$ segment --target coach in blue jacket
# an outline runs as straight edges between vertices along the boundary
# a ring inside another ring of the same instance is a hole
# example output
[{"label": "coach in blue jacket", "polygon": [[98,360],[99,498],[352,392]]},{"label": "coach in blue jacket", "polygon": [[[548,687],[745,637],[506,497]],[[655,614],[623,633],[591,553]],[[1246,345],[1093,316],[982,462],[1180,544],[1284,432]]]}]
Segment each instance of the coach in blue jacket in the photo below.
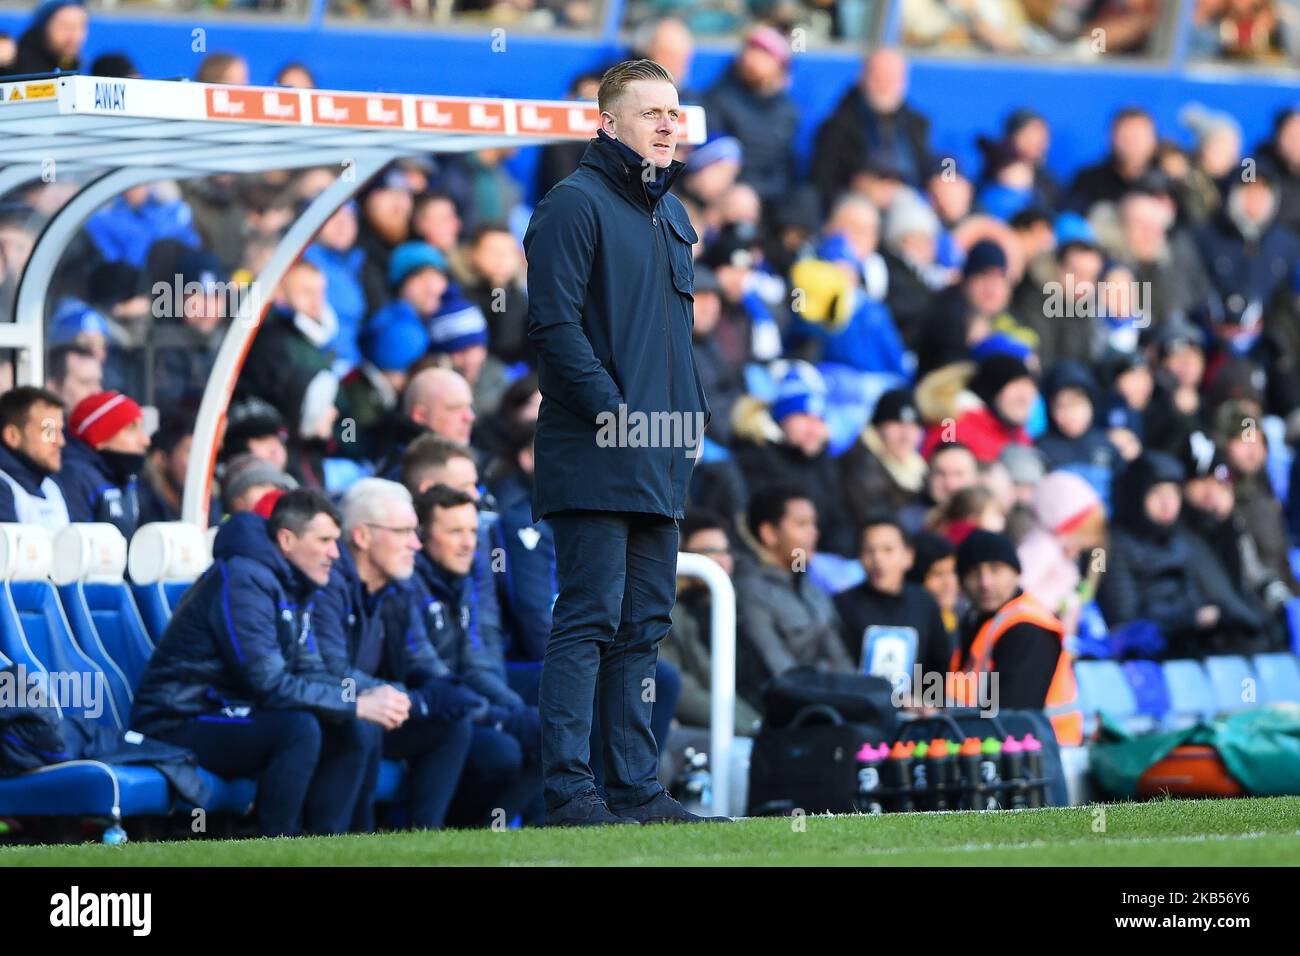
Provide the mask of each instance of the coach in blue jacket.
[{"label": "coach in blue jacket", "polygon": [[339,518],[326,498],[313,490],[290,491],[278,501],[268,521],[253,513],[235,514],[223,524],[214,541],[212,567],[185,594],[147,666],[134,699],[131,729],[192,749],[202,766],[224,777],[257,777],[256,813],[263,835],[342,832],[350,825],[364,770],[374,749],[368,723],[391,729],[404,722],[409,704],[404,695],[385,685],[353,695],[324,667],[313,634],[312,613],[318,589],[326,583],[338,554]]},{"label": "coach in blue jacket", "polygon": [[[658,750],[650,728],[657,646],[669,628],[675,588],[677,524],[709,409],[693,359],[693,244],[698,238],[681,203],[667,191],[685,164],[674,160],[681,111],[671,75],[652,60],[616,64],[604,75],[598,93],[601,127],[575,172],[552,188],[538,205],[525,236],[530,297],[528,337],[539,359],[541,403],[536,440],[535,519],[548,518],[556,539],[558,591],[539,695],[547,820],[557,826],[693,819],[657,784]],[[604,729],[607,804],[596,788],[589,762],[593,700]]]}]

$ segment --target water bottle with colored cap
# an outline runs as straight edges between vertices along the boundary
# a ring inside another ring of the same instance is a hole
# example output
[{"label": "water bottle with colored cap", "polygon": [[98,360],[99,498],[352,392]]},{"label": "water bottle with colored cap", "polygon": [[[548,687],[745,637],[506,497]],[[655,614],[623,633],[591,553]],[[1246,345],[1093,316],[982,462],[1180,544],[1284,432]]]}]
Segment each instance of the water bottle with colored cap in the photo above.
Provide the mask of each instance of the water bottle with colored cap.
[{"label": "water bottle with colored cap", "polygon": [[948,790],[951,784],[952,759],[949,755],[948,742],[945,738],[933,738],[928,748],[929,784],[932,796],[929,803],[933,810],[945,810],[950,809]]},{"label": "water bottle with colored cap", "polygon": [[888,746],[882,743],[879,749],[869,743],[864,743],[856,755],[858,784],[855,805],[860,812],[879,814],[885,812],[878,793],[881,788],[880,765],[889,752]]},{"label": "water bottle with colored cap", "polygon": [[916,743],[913,753],[912,772],[915,808],[919,810],[933,809],[930,805],[931,796],[929,784],[928,754],[929,748],[929,743],[923,740]]},{"label": "water bottle with colored cap", "polygon": [[1007,804],[1011,809],[1024,808],[1028,803],[1025,795],[1023,745],[1013,736],[1008,736],[1002,743],[1003,777],[1007,784],[1006,797]]},{"label": "water bottle with colored cap", "polygon": [[912,768],[915,743],[898,741],[888,751],[888,758],[884,764],[885,786],[894,794],[890,801],[890,809],[899,813],[914,810]]},{"label": "water bottle with colored cap", "polygon": [[984,804],[981,809],[995,810],[1002,806],[1001,789],[1001,741],[993,737],[986,737],[981,746],[981,754],[980,773],[984,791]]},{"label": "water bottle with colored cap", "polygon": [[[1043,745],[1032,733],[1027,733],[1024,737],[1021,745],[1023,749],[1027,774],[1034,781],[1040,781],[1044,780],[1043,755]],[[1028,792],[1028,806],[1033,807],[1047,806],[1045,782],[1034,782],[1029,785]]]},{"label": "water bottle with colored cap", "polygon": [[961,809],[983,809],[984,792],[981,775],[981,743],[978,737],[966,737],[960,747],[958,753],[962,786]]}]

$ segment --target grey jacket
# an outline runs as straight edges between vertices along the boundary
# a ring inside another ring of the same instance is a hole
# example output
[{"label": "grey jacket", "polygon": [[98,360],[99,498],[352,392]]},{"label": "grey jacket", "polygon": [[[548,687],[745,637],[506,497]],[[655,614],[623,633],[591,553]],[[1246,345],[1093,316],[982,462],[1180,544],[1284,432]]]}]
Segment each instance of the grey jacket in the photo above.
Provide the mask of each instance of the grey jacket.
[{"label": "grey jacket", "polygon": [[[686,727],[709,728],[711,721],[711,651],[710,636],[703,631],[695,616],[680,597],[671,613],[672,627],[666,638],[659,645],[660,659],[669,663],[679,671],[682,683],[676,711],[676,718]],[[760,713],[738,694],[735,704],[734,733],[738,736],[752,736]],[[702,609],[707,614],[707,605]]]},{"label": "grey jacket", "polygon": [[834,671],[853,672],[854,668],[840,637],[841,624],[831,598],[804,573],[795,573],[784,568],[764,564],[738,570],[735,583],[738,616],[737,693],[756,707],[761,705],[763,687],[772,678],[798,665],[811,665]]}]

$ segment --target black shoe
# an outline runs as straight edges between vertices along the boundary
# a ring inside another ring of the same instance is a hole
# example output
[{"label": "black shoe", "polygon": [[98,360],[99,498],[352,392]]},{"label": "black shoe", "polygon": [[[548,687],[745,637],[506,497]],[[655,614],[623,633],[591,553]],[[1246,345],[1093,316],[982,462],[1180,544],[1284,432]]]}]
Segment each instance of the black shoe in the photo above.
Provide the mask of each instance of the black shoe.
[{"label": "black shoe", "polygon": [[547,810],[545,824],[549,827],[579,827],[634,824],[638,821],[616,815],[611,812],[595,788],[590,788],[577,794],[559,807]]},{"label": "black shoe", "polygon": [[645,803],[616,811],[622,817],[642,824],[661,823],[732,823],[731,818],[723,816],[706,817],[689,812],[665,791],[661,791]]}]

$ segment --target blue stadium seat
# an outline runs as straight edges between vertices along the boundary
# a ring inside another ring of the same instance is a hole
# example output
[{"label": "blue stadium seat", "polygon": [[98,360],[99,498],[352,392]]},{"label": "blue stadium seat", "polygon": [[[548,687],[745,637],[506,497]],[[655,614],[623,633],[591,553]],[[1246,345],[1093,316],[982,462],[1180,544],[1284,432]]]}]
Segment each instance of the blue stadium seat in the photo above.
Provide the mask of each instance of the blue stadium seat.
[{"label": "blue stadium seat", "polygon": [[144,815],[164,816],[171,812],[172,799],[167,781],[160,772],[150,767],[112,765],[92,760],[76,760],[47,766],[17,777],[0,780],[0,815],[69,816],[91,816],[113,818]]},{"label": "blue stadium seat", "polygon": [[155,646],[161,638],[176,606],[192,582],[163,582],[159,581],[148,584],[132,584],[131,588],[133,597],[151,643]]},{"label": "blue stadium seat", "polygon": [[1118,662],[1111,660],[1080,660],[1075,663],[1075,674],[1079,692],[1079,702],[1085,718],[1085,735],[1095,728],[1098,714],[1102,713],[1119,722],[1132,732],[1141,732],[1151,729],[1154,724],[1152,717],[1139,713],[1137,701],[1122,668]]},{"label": "blue stadium seat", "polygon": [[[198,772],[210,788],[210,796],[204,809],[209,812],[219,812],[246,815],[251,812],[256,797],[256,781],[249,779],[237,779],[231,780],[220,777],[200,767]],[[181,806],[186,809],[194,809],[182,801]]]},{"label": "blue stadium seat", "polygon": [[[0,615],[0,650],[13,660],[45,673],[56,672],[65,676],[71,689],[79,680],[81,700],[76,713],[90,719],[120,729],[125,729],[129,714],[120,712],[106,675],[100,666],[77,645],[53,585],[46,581],[5,581],[4,586],[4,613]],[[100,694],[101,689],[110,690],[108,694]]]},{"label": "blue stadium seat", "polygon": [[1253,659],[1255,670],[1258,677],[1258,700],[1261,705],[1288,703],[1300,704],[1300,661],[1295,656],[1285,653],[1257,654]]},{"label": "blue stadium seat", "polygon": [[1258,688],[1254,672],[1248,660],[1240,655],[1210,656],[1204,660],[1205,669],[1214,690],[1216,707],[1219,712],[1233,712],[1252,708],[1258,704]]},{"label": "blue stadium seat", "polygon": [[[76,642],[99,666],[104,673],[124,724],[129,726],[129,716],[135,687],[152,648],[148,644],[129,592],[124,584],[88,584],[78,582],[58,587],[59,598]],[[133,674],[119,663],[119,657],[130,661],[140,669]],[[128,655],[129,643],[145,642],[143,648],[137,647],[134,654]],[[132,632],[128,638],[123,632]]]},{"label": "blue stadium seat", "polygon": [[1156,724],[1163,721],[1170,708],[1169,690],[1166,684],[1163,670],[1158,662],[1149,660],[1131,660],[1123,663],[1122,667],[1126,678],[1134,694],[1139,714],[1150,716]]},{"label": "blue stadium seat", "polygon": [[[80,676],[82,698],[75,713],[119,729],[124,719],[114,699],[116,692],[104,670],[75,641],[52,584],[45,580],[5,581],[0,592],[0,664],[21,664],[30,671]],[[151,767],[117,766],[94,760],[73,760],[48,766],[14,777],[0,780],[0,815],[60,815],[104,817],[116,820],[123,816],[164,815],[171,811],[172,797],[164,775]],[[100,700],[88,693],[88,681],[97,681]],[[63,704],[71,702],[61,694]]]},{"label": "blue stadium seat", "polygon": [[1206,673],[1199,662],[1194,660],[1170,660],[1163,663],[1165,682],[1169,692],[1170,709],[1164,724],[1171,728],[1179,728],[1212,716],[1217,709],[1214,690]]}]

